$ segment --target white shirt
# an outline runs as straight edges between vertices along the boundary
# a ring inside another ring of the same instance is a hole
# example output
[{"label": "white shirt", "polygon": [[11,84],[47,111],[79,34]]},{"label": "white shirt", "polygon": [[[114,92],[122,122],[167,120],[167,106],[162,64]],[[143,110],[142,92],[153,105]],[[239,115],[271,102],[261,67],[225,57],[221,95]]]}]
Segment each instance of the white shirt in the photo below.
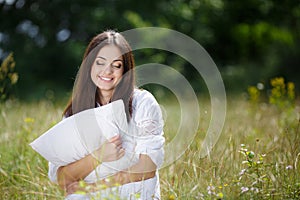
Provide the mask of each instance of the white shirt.
[{"label": "white shirt", "polygon": [[[127,141],[122,143],[122,145],[126,150],[134,151],[137,156],[140,154],[147,154],[156,165],[157,169],[161,167],[163,162],[164,154],[163,146],[165,141],[163,134],[163,128],[164,124],[162,114],[159,105],[151,93],[145,90],[134,89],[132,105],[132,117],[129,123],[129,133],[122,135],[122,141]],[[160,199],[160,189],[158,172],[156,172],[156,177],[142,181],[130,183],[112,188],[105,189],[95,193],[87,195],[72,194],[66,197],[66,199],[90,199],[91,195],[93,198],[100,199],[113,194],[120,195],[121,199],[140,199],[144,200],[153,199]],[[57,170],[59,166],[56,166],[49,162],[49,168],[48,175],[51,181],[57,182]],[[84,180],[89,183],[97,182],[97,171],[101,166],[100,164],[96,169],[89,174]]]}]

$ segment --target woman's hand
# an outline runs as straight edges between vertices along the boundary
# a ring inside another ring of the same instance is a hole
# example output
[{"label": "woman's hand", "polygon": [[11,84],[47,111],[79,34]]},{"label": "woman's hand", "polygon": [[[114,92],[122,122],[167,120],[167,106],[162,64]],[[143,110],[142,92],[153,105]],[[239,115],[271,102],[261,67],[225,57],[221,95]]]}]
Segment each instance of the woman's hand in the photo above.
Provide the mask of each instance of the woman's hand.
[{"label": "woman's hand", "polygon": [[[65,166],[60,167],[57,172],[57,177],[58,183],[60,187],[67,190],[70,185],[83,179],[91,172],[102,162],[107,162],[117,160],[124,156],[125,152],[124,148],[122,148],[122,143],[120,135],[113,137],[107,141],[98,149],[93,154],[90,154],[83,158],[79,160],[69,164]],[[75,185],[71,186],[75,188]]]},{"label": "woman's hand", "polygon": [[73,194],[74,193],[78,191],[84,189],[82,188],[81,188],[78,181],[77,181],[75,182],[74,182],[70,184],[66,187],[66,191],[67,195]]},{"label": "woman's hand", "polygon": [[93,155],[101,162],[108,162],[120,159],[122,157],[125,155],[125,150],[122,146],[122,143],[120,135],[116,135],[105,142],[100,148],[93,152]]}]

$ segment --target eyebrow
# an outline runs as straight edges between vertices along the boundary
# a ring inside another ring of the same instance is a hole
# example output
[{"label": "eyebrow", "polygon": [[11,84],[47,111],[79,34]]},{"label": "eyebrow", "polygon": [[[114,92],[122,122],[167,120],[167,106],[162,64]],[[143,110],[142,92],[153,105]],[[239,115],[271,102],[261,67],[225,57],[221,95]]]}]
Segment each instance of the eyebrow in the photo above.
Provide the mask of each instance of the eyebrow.
[{"label": "eyebrow", "polygon": [[[118,61],[124,62],[123,61],[123,59],[116,59],[114,60],[113,61],[113,62]],[[107,59],[101,56],[97,56],[97,58],[100,58],[104,60],[108,60]]]},{"label": "eyebrow", "polygon": [[105,60],[107,59],[101,56],[97,56],[97,58],[100,58]]}]

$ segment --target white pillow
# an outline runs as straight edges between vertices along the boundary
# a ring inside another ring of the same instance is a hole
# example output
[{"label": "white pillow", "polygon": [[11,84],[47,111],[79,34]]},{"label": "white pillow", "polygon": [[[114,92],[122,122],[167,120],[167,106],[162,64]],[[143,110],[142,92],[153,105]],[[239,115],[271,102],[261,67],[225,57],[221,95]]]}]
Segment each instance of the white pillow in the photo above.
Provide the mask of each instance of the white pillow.
[{"label": "white pillow", "polygon": [[[99,107],[93,109],[89,109],[73,115],[61,121],[31,143],[30,142],[31,147],[47,160],[57,166],[64,166],[82,158],[91,153],[102,145],[104,141],[118,134],[124,135],[123,134],[128,132],[128,125],[124,105],[122,100],[118,100],[109,104]],[[116,169],[121,170],[129,167],[135,163],[137,158],[133,152],[126,152],[122,158],[116,161],[102,164],[104,169],[97,173],[100,179],[116,172]]]}]

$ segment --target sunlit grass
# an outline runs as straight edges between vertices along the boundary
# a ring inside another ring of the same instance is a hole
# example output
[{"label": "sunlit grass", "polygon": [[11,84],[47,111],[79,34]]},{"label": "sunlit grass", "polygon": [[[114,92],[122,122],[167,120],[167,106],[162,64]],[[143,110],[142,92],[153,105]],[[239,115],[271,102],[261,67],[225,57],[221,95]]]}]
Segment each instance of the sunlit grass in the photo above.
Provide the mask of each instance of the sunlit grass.
[{"label": "sunlit grass", "polygon": [[[254,105],[242,98],[234,98],[228,99],[227,117],[222,134],[214,148],[206,158],[200,158],[201,145],[210,119],[210,106],[208,100],[201,100],[201,107],[200,126],[198,132],[190,146],[182,157],[171,165],[160,170],[161,189],[162,199],[277,199],[300,199],[300,137],[299,118],[300,108],[296,106],[292,111],[287,112],[267,103],[258,103]],[[63,192],[48,180],[47,174],[48,162],[31,149],[29,143],[61,119],[62,105],[54,106],[51,102],[45,101],[33,103],[21,103],[17,101],[9,101],[0,105],[0,125],[1,129],[0,136],[0,199],[63,199]],[[167,103],[163,105],[166,112],[166,122],[165,134],[167,141],[171,140],[178,125],[178,114],[170,112],[178,107],[176,103]],[[254,153],[252,162],[256,162],[260,159],[259,155],[263,155],[263,163],[251,167],[247,156],[240,151],[242,147]]]},{"label": "sunlit grass", "polygon": [[[298,160],[300,159],[300,127],[299,117],[300,107],[295,107],[292,113],[279,110],[275,107],[265,103],[254,106],[244,99],[229,99],[226,122],[222,134],[214,148],[207,157],[203,158],[200,157],[201,142],[203,138],[198,133],[191,146],[179,160],[171,166],[160,171],[161,178],[163,199],[206,199],[298,199],[300,196],[300,165]],[[253,165],[249,166],[247,159],[241,152],[241,147],[248,148],[247,151],[253,153]],[[260,155],[263,155],[263,160],[259,163]],[[199,132],[206,131],[200,129]]]},{"label": "sunlit grass", "polygon": [[0,138],[0,199],[59,199],[62,195],[61,191],[48,180],[47,173],[48,162],[34,152],[28,144],[44,131],[61,119],[61,109],[55,107],[49,102],[41,102],[29,104],[23,104],[16,101],[9,101],[4,104],[0,104],[1,108],[0,125],[1,129]]}]

